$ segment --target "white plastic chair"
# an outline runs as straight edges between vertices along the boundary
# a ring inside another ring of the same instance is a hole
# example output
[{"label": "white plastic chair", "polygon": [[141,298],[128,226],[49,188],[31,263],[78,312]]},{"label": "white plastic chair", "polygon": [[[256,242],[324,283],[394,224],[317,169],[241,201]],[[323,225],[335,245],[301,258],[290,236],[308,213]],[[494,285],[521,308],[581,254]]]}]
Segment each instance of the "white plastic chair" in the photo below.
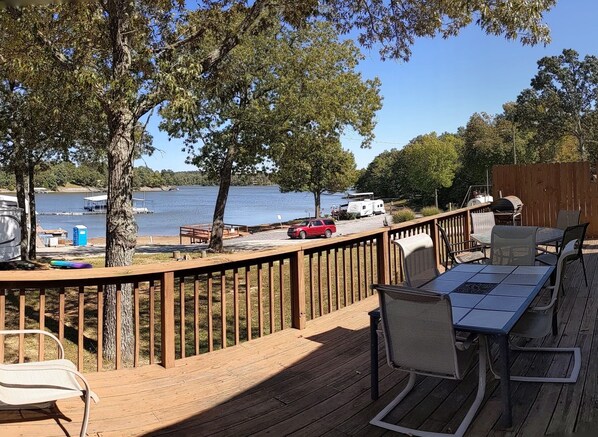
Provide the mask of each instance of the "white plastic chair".
[{"label": "white plastic chair", "polygon": [[[413,288],[393,285],[372,285],[378,292],[387,360],[390,367],[409,372],[409,379],[406,387],[398,396],[370,421],[371,424],[393,431],[422,437],[463,436],[473,419],[484,397],[486,382],[486,351],[485,340],[482,336],[477,343],[472,335],[465,341],[457,341],[453,327],[450,296]],[[454,434],[444,434],[409,428],[384,421],[385,417],[405,398],[414,387],[417,374],[457,380],[461,380],[469,368],[475,361],[476,356],[479,356],[478,375],[479,379],[476,397],[465,417]]]},{"label": "white plastic chair", "polygon": [[0,410],[7,410],[41,408],[47,408],[59,400],[75,397],[82,397],[85,403],[84,412],[80,433],[81,437],[86,435],[89,417],[90,401],[99,402],[99,397],[91,390],[85,377],[79,372],[71,361],[64,359],[64,349],[58,338],[46,331],[34,329],[26,329],[24,330],[0,330],[0,335],[39,334],[44,335],[54,340],[58,346],[58,359],[36,362],[30,362],[14,364],[0,364]]},{"label": "white plastic chair", "polygon": [[402,263],[405,275],[405,285],[418,288],[433,279],[439,275],[436,262],[433,242],[429,235],[425,234],[418,234],[408,237],[399,239],[393,241],[399,246]]},{"label": "white plastic chair", "polygon": [[[548,304],[529,308],[523,315],[511,331],[511,335],[527,338],[542,338],[551,334],[556,323],[559,293],[563,285],[565,269],[569,261],[577,255],[576,240],[568,243],[563,249],[558,260],[555,284],[545,288],[551,291],[551,296]],[[565,347],[561,348],[547,347],[522,347],[510,344],[511,349],[526,352],[573,353],[573,367],[568,377],[545,377],[511,376],[511,380],[527,382],[576,383],[580,371],[581,363],[581,353],[579,347]],[[492,364],[490,359],[490,368],[495,375]]]},{"label": "white plastic chair", "polygon": [[491,245],[490,264],[495,265],[504,265],[531,266],[535,265],[536,253],[536,239],[537,227],[533,226],[493,226],[491,237]]}]

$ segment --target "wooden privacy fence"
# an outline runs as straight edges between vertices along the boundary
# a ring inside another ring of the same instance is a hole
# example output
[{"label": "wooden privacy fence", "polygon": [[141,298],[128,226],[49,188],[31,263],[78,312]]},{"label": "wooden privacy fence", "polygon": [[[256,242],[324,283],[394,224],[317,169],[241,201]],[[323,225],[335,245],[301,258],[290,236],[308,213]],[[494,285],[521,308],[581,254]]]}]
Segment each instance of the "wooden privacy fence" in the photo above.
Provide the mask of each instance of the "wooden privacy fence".
[{"label": "wooden privacy fence", "polygon": [[503,196],[514,195],[520,198],[524,204],[522,212],[522,224],[529,225],[552,227],[556,226],[556,218],[559,210],[581,210],[581,222],[589,222],[588,236],[594,237],[598,236],[598,182],[596,178],[596,166],[587,162],[575,162],[573,163],[554,163],[523,165],[502,165],[493,167],[492,176],[493,195],[495,199],[499,197],[501,191]]},{"label": "wooden privacy fence", "polygon": [[[170,368],[177,359],[221,349],[287,328],[303,329],[308,321],[371,296],[371,283],[398,283],[404,281],[398,248],[392,241],[418,233],[428,233],[434,241],[439,266],[446,255],[435,225],[439,222],[455,242],[466,239],[470,232],[470,212],[486,209],[485,204],[343,237],[312,241],[279,249],[171,263],[83,270],[0,272],[0,329],[40,328],[55,333],[65,347],[66,355],[82,371],[96,371],[157,363]],[[57,353],[35,334],[31,339],[21,336],[0,338],[0,360],[23,362],[32,356],[51,357]],[[104,320],[107,302],[114,302],[116,340],[111,349],[116,352],[105,359]],[[122,328],[129,326],[134,338],[129,344],[122,341]]]}]

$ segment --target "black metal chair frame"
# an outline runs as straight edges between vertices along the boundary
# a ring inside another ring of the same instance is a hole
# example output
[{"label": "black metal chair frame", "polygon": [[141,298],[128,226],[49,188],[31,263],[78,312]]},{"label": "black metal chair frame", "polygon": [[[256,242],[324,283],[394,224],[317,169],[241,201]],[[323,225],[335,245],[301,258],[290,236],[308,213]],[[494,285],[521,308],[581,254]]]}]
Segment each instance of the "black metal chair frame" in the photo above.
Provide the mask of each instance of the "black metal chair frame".
[{"label": "black metal chair frame", "polygon": [[[446,249],[446,256],[443,264],[446,270],[450,260],[451,267],[457,264],[472,262],[476,262],[487,258],[484,252],[484,248],[481,246],[473,239],[455,243],[451,243],[443,227],[438,223],[436,223],[437,227]],[[463,253],[472,252],[479,252],[483,254],[483,258],[467,261],[459,260],[458,255]]]},{"label": "black metal chair frame", "polygon": [[[586,269],[582,250],[583,244],[585,240],[585,236],[589,222],[576,225],[570,226],[565,229],[562,240],[559,246],[557,252],[541,251],[545,253],[537,257],[537,261],[547,265],[555,265],[563,249],[569,241],[578,240],[577,249],[577,255],[573,258],[569,258],[568,262],[572,262],[579,259],[581,261],[586,287],[588,286]],[[545,261],[540,257],[545,254],[555,257],[555,263]]]}]

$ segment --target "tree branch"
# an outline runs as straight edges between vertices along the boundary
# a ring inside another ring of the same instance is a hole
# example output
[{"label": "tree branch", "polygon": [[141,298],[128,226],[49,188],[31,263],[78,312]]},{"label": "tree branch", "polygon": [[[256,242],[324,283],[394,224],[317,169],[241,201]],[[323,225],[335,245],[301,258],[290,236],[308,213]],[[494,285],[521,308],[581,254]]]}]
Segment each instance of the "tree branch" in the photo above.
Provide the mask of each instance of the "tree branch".
[{"label": "tree branch", "polygon": [[[265,10],[276,2],[272,0],[256,0],[254,4],[249,9],[244,19],[235,30],[227,35],[218,47],[211,51],[208,56],[199,62],[204,73],[212,69],[235,47],[239,44],[241,37],[250,32],[254,25],[259,22]],[[205,28],[198,31],[157,51],[155,55],[160,56],[174,53],[183,47],[188,45],[201,38],[205,33]],[[139,99],[137,109],[135,113],[138,118],[166,99],[161,95],[160,90],[154,92],[143,96]]]},{"label": "tree branch", "polygon": [[[34,39],[41,48],[45,48],[50,54],[56,66],[65,72],[73,74],[77,71],[77,66],[63,53],[56,47],[50,39],[46,37],[42,31],[38,29],[37,25],[33,22],[31,32]],[[104,109],[108,109],[108,103],[104,95],[104,91],[98,84],[94,84],[93,87],[96,97]],[[23,19],[23,11],[14,7],[7,7],[8,14],[16,21]]]}]

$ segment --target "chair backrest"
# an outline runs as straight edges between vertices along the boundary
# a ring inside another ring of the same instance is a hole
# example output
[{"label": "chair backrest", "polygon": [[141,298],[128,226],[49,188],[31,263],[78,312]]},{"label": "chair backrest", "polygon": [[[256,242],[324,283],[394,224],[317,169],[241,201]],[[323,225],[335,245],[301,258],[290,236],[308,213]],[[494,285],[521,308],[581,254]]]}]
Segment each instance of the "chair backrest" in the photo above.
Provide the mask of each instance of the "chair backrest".
[{"label": "chair backrest", "polygon": [[481,213],[472,213],[471,216],[472,229],[472,233],[479,234],[490,232],[495,225],[495,215],[491,212],[485,212]]},{"label": "chair backrest", "polygon": [[573,259],[578,259],[582,254],[582,247],[585,240],[585,236],[589,223],[585,223],[567,227],[564,232],[561,244],[561,252],[570,241],[579,241],[576,249],[576,255]]},{"label": "chair backrest", "polygon": [[452,245],[448,238],[446,232],[442,226],[438,223],[436,223],[440,236],[444,244],[445,248],[445,252],[446,252],[443,265],[447,269],[449,260],[450,260],[453,265],[457,263],[454,255],[452,252]]},{"label": "chair backrest", "polygon": [[428,282],[436,277],[439,273],[437,267],[433,242],[429,235],[425,234],[419,234],[399,239],[393,241],[399,246],[402,263],[405,276],[405,285],[412,287],[418,287]]},{"label": "chair backrest", "polygon": [[456,378],[461,378],[455,343],[455,336],[453,327],[451,302],[448,295],[401,286],[391,285],[373,285],[378,292],[388,364],[394,367],[422,374]]},{"label": "chair backrest", "polygon": [[507,265],[530,266],[535,265],[536,249],[536,237],[537,227],[533,226],[495,226],[492,231],[491,238],[491,247],[490,264],[497,265]]},{"label": "chair backrest", "polygon": [[552,305],[557,301],[560,289],[562,291],[563,282],[566,269],[569,262],[577,259],[578,253],[577,245],[581,245],[578,240],[572,240],[563,245],[559,255],[556,267],[556,273],[554,286],[551,301],[548,306]]},{"label": "chair backrest", "polygon": [[571,226],[578,225],[579,223],[581,210],[559,210],[557,217],[556,227],[563,230]]}]

